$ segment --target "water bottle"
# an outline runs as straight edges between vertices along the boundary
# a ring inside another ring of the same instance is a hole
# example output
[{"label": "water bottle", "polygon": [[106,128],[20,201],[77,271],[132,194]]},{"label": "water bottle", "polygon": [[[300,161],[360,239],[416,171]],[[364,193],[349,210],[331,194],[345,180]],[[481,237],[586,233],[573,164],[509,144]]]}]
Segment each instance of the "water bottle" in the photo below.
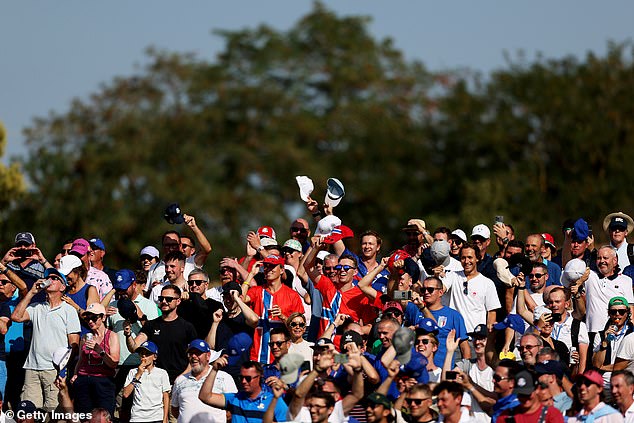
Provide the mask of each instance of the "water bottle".
[{"label": "water bottle", "polygon": [[572,354],[577,351],[577,348],[575,347],[571,347],[570,350],[571,357],[570,358],[570,364],[573,365],[578,364],[576,359],[572,357]]},{"label": "water bottle", "polygon": [[[606,338],[609,342],[613,341],[616,339],[616,335],[613,333],[609,333]],[[619,328],[615,325],[609,326],[615,331],[619,330],[617,329]]]},{"label": "water bottle", "polygon": [[92,332],[91,334],[90,332],[85,335],[85,341],[87,342],[92,340],[94,336]]}]

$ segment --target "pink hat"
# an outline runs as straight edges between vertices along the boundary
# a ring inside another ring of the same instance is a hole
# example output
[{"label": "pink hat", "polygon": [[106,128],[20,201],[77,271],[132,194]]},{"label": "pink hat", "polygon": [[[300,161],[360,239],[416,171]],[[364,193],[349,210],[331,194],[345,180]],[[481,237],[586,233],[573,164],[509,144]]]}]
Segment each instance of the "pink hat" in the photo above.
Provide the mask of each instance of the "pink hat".
[{"label": "pink hat", "polygon": [[74,240],[72,245],[71,252],[75,252],[76,253],[80,256],[84,256],[90,249],[90,245],[88,241],[82,238],[81,238]]},{"label": "pink hat", "polygon": [[88,305],[86,309],[82,314],[82,316],[88,313],[91,313],[96,315],[103,314],[105,315],[106,311],[103,305],[97,302]]},{"label": "pink hat", "polygon": [[583,374],[579,375],[577,375],[575,379],[576,379],[577,383],[578,383],[582,380],[586,380],[599,386],[602,387],[604,386],[604,382],[603,377],[598,371],[594,370],[586,370]]}]

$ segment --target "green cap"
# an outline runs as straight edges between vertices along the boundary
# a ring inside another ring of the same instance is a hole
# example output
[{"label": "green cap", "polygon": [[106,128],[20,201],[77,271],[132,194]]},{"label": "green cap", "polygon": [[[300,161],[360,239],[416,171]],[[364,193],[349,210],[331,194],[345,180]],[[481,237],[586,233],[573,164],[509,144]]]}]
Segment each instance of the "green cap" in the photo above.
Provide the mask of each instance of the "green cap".
[{"label": "green cap", "polygon": [[629,303],[627,299],[621,296],[617,296],[610,299],[608,306],[609,307],[615,306],[616,305],[620,305],[624,306],[629,307]]},{"label": "green cap", "polygon": [[383,405],[385,408],[390,409],[392,408],[392,404],[390,400],[384,395],[376,392],[373,392],[367,396],[366,400],[369,402],[379,405]]}]

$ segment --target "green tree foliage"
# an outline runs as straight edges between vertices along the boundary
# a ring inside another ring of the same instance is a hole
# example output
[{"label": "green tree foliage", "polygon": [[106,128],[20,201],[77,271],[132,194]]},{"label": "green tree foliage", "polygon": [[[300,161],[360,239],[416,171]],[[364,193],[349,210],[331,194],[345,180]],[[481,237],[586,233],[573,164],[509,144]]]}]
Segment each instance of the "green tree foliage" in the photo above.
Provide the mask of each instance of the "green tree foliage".
[{"label": "green tree foliage", "polygon": [[193,214],[216,248],[212,261],[224,254],[241,255],[245,232],[265,223],[275,226],[283,242],[290,220],[306,213],[298,197],[295,175],[310,175],[316,183],[316,199],[323,200],[325,180],[332,176],[344,181],[347,193],[336,213],[357,232],[373,227],[386,237],[386,250],[403,242],[399,229],[410,217],[423,217],[432,228],[439,225],[470,227],[478,222],[492,223],[493,215],[502,214],[522,231],[555,231],[565,216],[590,216],[596,224],[609,210],[633,210],[623,188],[629,186],[628,164],[631,160],[634,77],[631,46],[613,45],[605,59],[589,55],[582,61],[571,58],[514,62],[484,78],[467,73],[431,73],[419,62],[406,60],[389,39],[377,40],[370,35],[366,17],[338,17],[318,3],[311,12],[285,33],[266,26],[234,32],[218,32],[226,46],[214,61],[185,54],[148,50],[149,63],[138,75],[113,79],[86,100],[75,100],[68,111],[35,120],[26,133],[29,151],[24,163],[32,191],[9,218],[2,235],[8,241],[19,228],[31,227],[48,254],[68,237],[98,235],[108,244],[111,263],[129,266],[143,244],[157,244],[161,233],[171,227],[160,218],[165,205],[175,200]]},{"label": "green tree foliage", "polygon": [[[3,164],[0,164],[0,212],[4,220],[9,212],[9,208],[19,200],[25,192],[25,183],[18,163],[11,163],[8,167]],[[6,130],[2,122],[0,120],[0,157],[4,156],[7,140],[7,135]]]}]

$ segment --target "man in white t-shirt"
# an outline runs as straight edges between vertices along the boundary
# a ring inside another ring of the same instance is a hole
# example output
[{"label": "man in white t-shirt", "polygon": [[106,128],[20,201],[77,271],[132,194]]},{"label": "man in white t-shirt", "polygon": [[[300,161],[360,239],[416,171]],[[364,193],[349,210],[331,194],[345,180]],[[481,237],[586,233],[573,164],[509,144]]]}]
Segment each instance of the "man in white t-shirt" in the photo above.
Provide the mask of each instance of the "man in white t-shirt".
[{"label": "man in white t-shirt", "polygon": [[586,294],[586,321],[589,333],[594,334],[604,329],[609,317],[606,312],[610,299],[614,297],[622,296],[628,300],[630,308],[634,307],[634,297],[631,278],[618,272],[618,260],[615,249],[610,246],[603,246],[598,250],[596,263],[599,273],[591,272],[589,277],[585,284]]},{"label": "man in white t-shirt", "polygon": [[443,269],[435,268],[436,276],[440,277],[449,297],[449,306],[461,312],[464,318],[467,331],[473,331],[477,325],[484,324],[490,327],[496,320],[495,310],[501,307],[495,286],[493,281],[479,273],[477,269],[479,250],[476,245],[469,243],[462,248],[459,255],[463,271],[445,273]]},{"label": "man in white t-shirt", "polygon": [[[193,417],[202,414],[210,421],[221,423],[226,423],[226,414],[224,410],[207,405],[199,399],[199,391],[211,370],[210,361],[214,361],[220,357],[220,352],[212,351],[207,343],[200,339],[195,339],[190,344],[187,351],[188,359],[191,371],[180,376],[175,380],[172,391],[171,401],[172,415],[178,418],[178,423],[186,423],[191,421]],[[238,391],[233,378],[226,372],[218,370],[211,392],[220,394],[227,393],[234,393]]]}]

